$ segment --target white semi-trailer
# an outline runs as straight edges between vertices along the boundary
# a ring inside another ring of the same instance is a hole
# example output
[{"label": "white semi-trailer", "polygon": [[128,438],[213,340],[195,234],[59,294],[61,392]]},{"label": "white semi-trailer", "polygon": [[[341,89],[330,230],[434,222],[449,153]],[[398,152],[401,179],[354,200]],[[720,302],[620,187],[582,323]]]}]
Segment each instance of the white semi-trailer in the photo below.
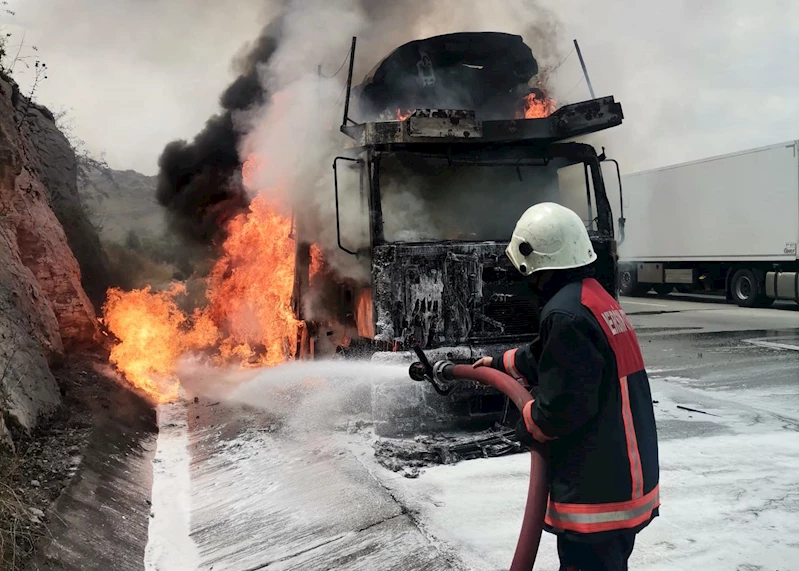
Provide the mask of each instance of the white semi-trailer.
[{"label": "white semi-trailer", "polygon": [[797,255],[799,236],[799,141],[789,142],[623,176],[622,240],[619,246],[619,282],[621,295],[639,295],[653,289],[663,296],[673,291],[720,290],[739,305],[749,307],[770,305],[775,299],[799,301],[799,266]]}]

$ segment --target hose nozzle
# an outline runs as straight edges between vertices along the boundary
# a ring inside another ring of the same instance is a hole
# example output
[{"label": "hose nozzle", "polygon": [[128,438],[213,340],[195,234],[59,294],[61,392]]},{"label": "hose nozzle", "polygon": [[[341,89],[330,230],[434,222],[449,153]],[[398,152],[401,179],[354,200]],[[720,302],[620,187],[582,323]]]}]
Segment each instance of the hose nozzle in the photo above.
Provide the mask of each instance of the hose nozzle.
[{"label": "hose nozzle", "polygon": [[410,378],[416,381],[426,381],[431,378],[424,364],[420,362],[415,362],[410,365],[409,374]]},{"label": "hose nozzle", "polygon": [[411,364],[409,368],[409,374],[410,378],[416,381],[425,381],[430,383],[438,394],[445,396],[451,393],[455,387],[453,383],[454,378],[452,374],[454,364],[448,361],[441,361],[431,364],[427,357],[419,346],[414,346],[413,349],[420,361]]}]

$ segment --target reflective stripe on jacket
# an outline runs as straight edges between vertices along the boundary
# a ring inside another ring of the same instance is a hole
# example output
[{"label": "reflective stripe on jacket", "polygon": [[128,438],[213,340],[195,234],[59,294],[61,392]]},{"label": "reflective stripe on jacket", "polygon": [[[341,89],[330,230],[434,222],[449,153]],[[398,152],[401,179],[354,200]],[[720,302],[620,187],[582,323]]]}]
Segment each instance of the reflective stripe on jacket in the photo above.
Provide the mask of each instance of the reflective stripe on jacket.
[{"label": "reflective stripe on jacket", "polygon": [[551,491],[545,524],[548,530],[557,533],[594,534],[623,529],[642,529],[657,515],[660,503],[657,436],[650,388],[636,334],[624,311],[596,280],[590,278],[566,285],[547,303],[541,315],[540,348],[529,346],[509,351],[495,361],[495,367],[512,375],[523,384],[537,386],[537,398],[524,409],[523,418],[528,431],[539,441],[550,443]]}]

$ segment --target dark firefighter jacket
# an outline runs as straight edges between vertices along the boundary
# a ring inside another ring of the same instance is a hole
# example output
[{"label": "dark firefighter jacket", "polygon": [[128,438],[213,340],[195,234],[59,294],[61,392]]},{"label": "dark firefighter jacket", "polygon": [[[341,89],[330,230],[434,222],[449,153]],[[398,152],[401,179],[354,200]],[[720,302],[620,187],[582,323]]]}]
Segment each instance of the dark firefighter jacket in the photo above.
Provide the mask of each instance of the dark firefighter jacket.
[{"label": "dark firefighter jacket", "polygon": [[577,534],[587,540],[618,530],[640,530],[659,514],[659,467],[656,428],[648,379],[634,329],[618,304],[595,279],[588,278],[566,284],[546,304],[541,315],[540,343],[511,350],[494,359],[492,366],[537,389],[537,396],[525,409],[522,416],[527,429],[536,440],[549,443],[551,488],[545,524],[547,530],[556,533]]}]

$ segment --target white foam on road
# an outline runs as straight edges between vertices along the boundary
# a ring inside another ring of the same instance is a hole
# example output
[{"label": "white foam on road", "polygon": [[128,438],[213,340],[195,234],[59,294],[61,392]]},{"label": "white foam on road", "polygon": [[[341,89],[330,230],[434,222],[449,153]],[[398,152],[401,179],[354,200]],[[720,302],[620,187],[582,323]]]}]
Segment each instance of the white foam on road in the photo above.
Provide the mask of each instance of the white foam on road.
[{"label": "white foam on road", "polygon": [[638,568],[653,571],[665,571],[673,569],[700,569],[710,571],[726,571],[732,569],[792,569],[785,563],[799,560],[799,545],[794,539],[799,536],[799,493],[797,489],[799,469],[799,441],[792,432],[780,431],[760,434],[738,434],[670,441],[661,445],[661,517],[641,534],[632,563]]},{"label": "white foam on road", "polygon": [[[769,341],[761,339],[747,339],[743,342],[754,345],[767,348],[782,350],[788,350],[799,351],[799,345]],[[789,339],[795,339],[794,337]]]},{"label": "white foam on road", "polygon": [[[399,501],[410,511],[429,536],[442,543],[471,569],[508,569],[513,556],[521,527],[528,488],[530,463],[528,453],[505,457],[470,460],[453,465],[444,465],[426,468],[418,479],[408,479],[375,465],[368,449],[362,457],[365,462],[372,462],[375,474]],[[536,562],[535,570],[551,571],[559,568],[554,536],[544,533]]]},{"label": "white foam on road", "polygon": [[[675,440],[661,443],[661,516],[638,536],[630,567],[647,571],[665,571],[677,569],[701,569],[705,571],[726,571],[738,569],[787,570],[786,562],[799,560],[799,475],[799,441],[793,433],[774,432],[757,435],[731,435]],[[429,468],[415,481],[384,474],[387,485],[419,519],[430,534],[445,542],[469,564],[478,569],[506,568],[512,556],[520,528],[527,487],[528,461],[525,454],[511,457],[474,460],[455,465]],[[544,533],[536,569],[557,570],[557,555],[554,537]]]},{"label": "white foam on road", "polygon": [[196,545],[190,536],[191,491],[189,442],[186,404],[182,402],[159,405],[157,412],[159,431],[156,454],[153,463],[152,514],[150,519],[148,542],[145,552],[145,571],[195,571],[199,566],[199,553]]},{"label": "white foam on road", "polygon": [[[652,571],[699,569],[706,571],[799,569],[785,562],[799,562],[799,440],[796,433],[774,414],[752,412],[748,399],[736,400],[741,391],[725,395],[728,400],[718,400],[718,394],[686,389],[653,378],[653,393],[659,402],[655,414],[667,432],[678,420],[684,421],[683,430],[691,434],[691,423],[698,423],[694,437],[663,438],[659,446],[660,455],[662,508],[660,517],[638,536],[630,568]],[[424,469],[418,479],[406,479],[379,466],[371,468],[431,536],[441,541],[477,570],[507,568],[518,537],[527,489],[529,462],[526,454],[507,457],[476,460]],[[558,568],[554,536],[544,533],[536,569],[551,570]],[[675,408],[679,402],[693,403],[691,396],[701,399],[695,406],[718,416],[695,414]],[[761,406],[780,412],[784,397],[776,397]],[[707,432],[706,423],[719,424],[725,433]],[[362,452],[363,461],[375,464],[368,449]]]}]

